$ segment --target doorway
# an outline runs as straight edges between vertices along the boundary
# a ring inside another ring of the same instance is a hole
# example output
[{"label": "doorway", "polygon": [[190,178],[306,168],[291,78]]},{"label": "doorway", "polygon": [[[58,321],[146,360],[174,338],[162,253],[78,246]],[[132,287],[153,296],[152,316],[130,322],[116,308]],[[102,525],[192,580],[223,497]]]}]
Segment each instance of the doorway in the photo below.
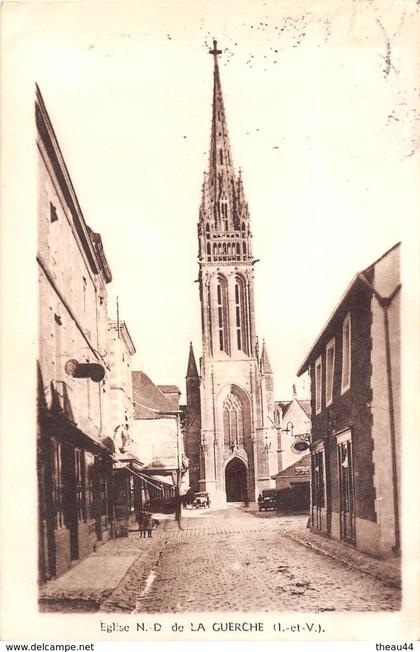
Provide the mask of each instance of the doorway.
[{"label": "doorway", "polygon": [[353,545],[356,543],[355,526],[354,501],[353,464],[353,454],[351,437],[338,443],[338,458],[339,480],[340,506],[340,535],[342,540]]},{"label": "doorway", "polygon": [[226,502],[246,502],[247,498],[247,469],[245,463],[235,456],[227,465],[225,471]]}]

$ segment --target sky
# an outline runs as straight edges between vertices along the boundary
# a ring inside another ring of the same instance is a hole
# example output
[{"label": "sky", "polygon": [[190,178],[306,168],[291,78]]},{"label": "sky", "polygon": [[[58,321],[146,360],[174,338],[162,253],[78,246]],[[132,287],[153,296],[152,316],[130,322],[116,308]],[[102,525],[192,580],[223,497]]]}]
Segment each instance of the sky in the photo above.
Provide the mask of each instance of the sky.
[{"label": "sky", "polygon": [[[197,223],[203,173],[208,164],[212,90],[212,57],[207,53],[213,38],[218,39],[222,87],[235,169],[241,167],[254,238],[256,319],[258,336],[266,341],[274,373],[276,400],[291,398],[296,371],[353,276],[412,231],[418,181],[419,121],[417,39],[420,8],[416,2],[335,1],[213,2],[172,1],[38,3],[29,33],[14,33],[14,47],[29,46],[35,78],[39,84],[87,223],[101,235],[114,280],[108,287],[110,317],[116,316],[116,298],[137,350],[132,368],[144,370],[157,384],[176,384],[184,391],[189,341],[193,342],[197,360],[201,350],[200,310],[197,279]],[[308,396],[308,383],[298,383],[301,398]]]}]

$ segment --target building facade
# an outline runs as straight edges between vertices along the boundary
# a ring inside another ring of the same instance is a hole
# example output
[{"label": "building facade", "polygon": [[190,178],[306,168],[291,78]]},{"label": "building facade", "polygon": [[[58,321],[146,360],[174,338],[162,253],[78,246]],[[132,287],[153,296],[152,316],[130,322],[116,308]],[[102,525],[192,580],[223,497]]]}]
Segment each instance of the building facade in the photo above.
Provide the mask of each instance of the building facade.
[{"label": "building facade", "polygon": [[309,400],[299,400],[294,392],[293,400],[285,401],[275,401],[275,421],[281,433],[279,438],[280,442],[281,465],[281,469],[285,469],[293,464],[308,453],[311,433],[311,406]]},{"label": "building facade", "polygon": [[107,347],[107,285],[112,279],[99,234],[93,232],[86,224],[55,134],[39,89],[37,89],[35,104],[39,169],[38,244],[39,304],[38,411],[37,461],[39,496],[39,567],[41,580],[57,576],[69,568],[73,562],[92,552],[98,543],[108,540],[112,533],[112,454],[103,441],[107,433],[105,402],[107,386],[106,374],[108,370],[104,354]]},{"label": "building facade", "polygon": [[386,557],[398,554],[400,549],[399,525],[401,432],[400,419],[400,276],[399,269],[400,245],[397,244],[369,267],[355,277],[298,371],[298,375],[310,370],[312,393],[312,470],[311,521],[313,530],[340,540],[375,556]]},{"label": "building facade", "polygon": [[193,491],[208,491],[213,504],[254,501],[263,488],[274,487],[273,474],[279,470],[278,433],[274,423],[273,376],[265,344],[260,352],[256,335],[254,301],[254,263],[250,217],[241,175],[235,175],[229,140],[218,63],[219,50],[215,41],[211,53],[214,58],[213,98],[209,168],[204,177],[198,225],[199,261],[199,283],[202,331],[202,353],[199,372],[191,346],[186,379],[187,404],[185,430],[185,449],[190,462],[190,481]]},{"label": "building facade", "polygon": [[175,507],[174,496],[185,494],[189,488],[188,469],[188,461],[185,454],[181,428],[181,412],[179,404],[180,391],[176,385],[156,385],[144,371],[132,371],[134,415],[132,430],[132,451],[141,450],[142,468],[133,468],[140,481],[140,501],[142,505],[148,504],[158,512],[166,500],[168,506]]},{"label": "building facade", "polygon": [[115,460],[113,474],[113,502],[114,536],[128,536],[130,516],[134,517],[136,497],[136,490],[135,477],[131,471],[129,464],[133,463],[142,464],[132,450],[132,428],[134,412],[132,397],[132,356],[137,352],[125,321],[108,319],[107,348],[107,359],[109,363],[108,386],[106,400],[110,440],[109,445],[114,452]]}]

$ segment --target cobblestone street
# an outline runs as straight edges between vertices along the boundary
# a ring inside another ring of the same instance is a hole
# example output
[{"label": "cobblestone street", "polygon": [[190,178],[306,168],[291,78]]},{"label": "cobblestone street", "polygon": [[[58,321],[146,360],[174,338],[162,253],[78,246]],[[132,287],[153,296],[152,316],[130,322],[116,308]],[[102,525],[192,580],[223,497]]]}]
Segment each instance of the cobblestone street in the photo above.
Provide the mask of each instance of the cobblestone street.
[{"label": "cobblestone street", "polygon": [[[308,611],[315,612],[338,611],[375,611],[400,609],[400,590],[394,586],[387,586],[382,581],[328,555],[309,549],[292,538],[297,532],[304,532],[307,518],[302,516],[279,516],[275,513],[259,514],[233,508],[217,512],[186,513],[181,531],[171,519],[163,522],[151,540],[141,539],[137,533],[131,533],[128,539],[117,541],[122,555],[128,554],[137,549],[140,553],[123,580],[99,607],[102,612],[115,612],[153,613],[227,611]],[[105,545],[100,554],[107,554]]]}]

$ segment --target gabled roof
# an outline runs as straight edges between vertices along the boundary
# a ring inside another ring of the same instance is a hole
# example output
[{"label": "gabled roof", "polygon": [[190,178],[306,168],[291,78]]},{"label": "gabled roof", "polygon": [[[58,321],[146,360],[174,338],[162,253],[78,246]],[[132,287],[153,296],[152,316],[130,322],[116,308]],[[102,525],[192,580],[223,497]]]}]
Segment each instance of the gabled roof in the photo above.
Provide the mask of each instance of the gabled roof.
[{"label": "gabled roof", "polygon": [[[309,359],[311,358],[312,354],[320,342],[330,324],[335,318],[341,307],[357,284],[362,283],[360,276],[369,272],[374,268],[376,264],[395,249],[400,246],[401,242],[398,242],[372,263],[366,268],[355,274],[352,280],[348,286],[345,292],[331,314],[311,348],[297,372],[297,376],[301,375],[308,369],[309,363]],[[366,285],[362,284],[365,288]]]},{"label": "gabled roof", "polygon": [[310,400],[301,400],[296,398],[286,401],[274,401],[275,406],[280,407],[283,417],[292,404],[294,400],[295,400],[306,414],[309,418],[311,415],[311,404]]},{"label": "gabled roof", "polygon": [[308,417],[311,417],[311,401],[309,400],[301,400],[297,399],[303,410],[304,410]]},{"label": "gabled roof", "polygon": [[172,404],[144,372],[140,371],[132,371],[132,377],[134,412],[134,419],[154,419],[159,418],[168,413],[173,413],[174,411]]},{"label": "gabled roof", "polygon": [[292,401],[290,400],[288,401],[276,401],[274,402],[276,406],[280,407],[281,411],[282,411],[282,415],[284,415],[290,405],[291,405]]},{"label": "gabled roof", "polygon": [[[298,477],[298,475],[295,471],[295,467],[310,467],[311,463],[311,455],[310,453],[300,458],[290,466],[284,469],[271,478],[286,477]],[[309,477],[308,475],[303,475],[304,480],[308,481]]]}]

